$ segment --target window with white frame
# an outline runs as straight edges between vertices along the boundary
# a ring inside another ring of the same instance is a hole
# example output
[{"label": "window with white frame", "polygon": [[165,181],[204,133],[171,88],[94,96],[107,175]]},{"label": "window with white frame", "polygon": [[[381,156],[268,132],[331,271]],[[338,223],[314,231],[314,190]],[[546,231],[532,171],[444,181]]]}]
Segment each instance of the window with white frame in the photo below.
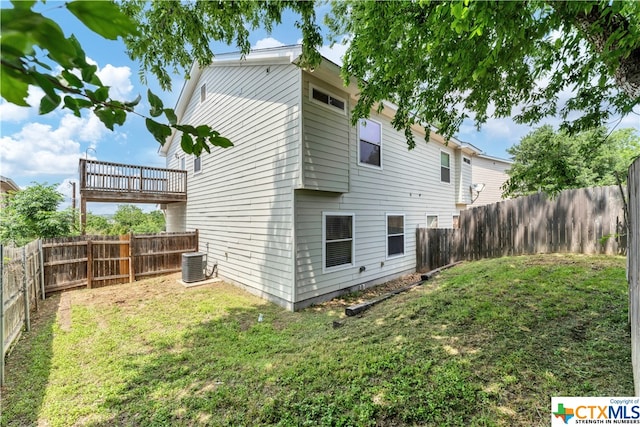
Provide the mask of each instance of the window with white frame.
[{"label": "window with white frame", "polygon": [[404,220],[405,218],[403,214],[387,214],[387,257],[399,256],[405,254],[405,236],[404,232],[405,228]]},{"label": "window with white frame", "polygon": [[436,215],[427,215],[426,220],[426,224],[427,228],[438,228],[438,216]]},{"label": "window with white frame", "polygon": [[343,99],[318,88],[310,85],[311,98],[318,103],[325,105],[337,111],[344,113],[346,112],[346,101]]},{"label": "window with white frame", "polygon": [[182,170],[186,170],[186,157],[184,156],[183,155],[180,159],[180,169]]},{"label": "window with white frame", "polygon": [[200,156],[195,156],[193,159],[193,166],[194,174],[197,173],[201,172],[202,165]]},{"label": "window with white frame", "polygon": [[441,151],[441,181],[443,182],[450,183],[450,156],[448,153]]},{"label": "window with white frame", "polygon": [[370,166],[381,167],[381,124],[367,119],[363,119],[359,121],[359,163]]},{"label": "window with white frame", "polygon": [[343,267],[354,266],[354,214],[348,213],[323,213],[323,270]]}]

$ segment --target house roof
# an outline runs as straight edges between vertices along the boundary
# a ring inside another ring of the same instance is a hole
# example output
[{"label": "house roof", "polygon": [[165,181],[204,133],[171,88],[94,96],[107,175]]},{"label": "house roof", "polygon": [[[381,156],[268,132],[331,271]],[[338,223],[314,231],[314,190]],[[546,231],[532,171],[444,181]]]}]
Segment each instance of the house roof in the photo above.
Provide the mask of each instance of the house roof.
[{"label": "house roof", "polygon": [[0,175],[0,192],[2,193],[6,193],[10,191],[19,191],[20,187],[11,179],[7,177],[3,176]]},{"label": "house roof", "polygon": [[492,156],[482,153],[481,153],[476,156],[478,157],[489,160],[494,161],[505,163],[510,165],[514,163],[512,159],[506,159],[498,157]]},{"label": "house roof", "polygon": [[[241,52],[234,52],[219,54],[215,56],[213,63],[218,66],[246,64],[286,64],[291,63],[295,64],[302,54],[302,45],[288,45],[278,47],[254,50],[244,56]],[[322,60],[318,67],[308,71],[313,73],[316,77],[348,93],[356,101],[358,97],[359,91],[355,78],[351,79],[349,85],[345,87],[344,82],[340,74],[341,67],[322,55]],[[175,112],[180,122],[188,104],[196,89],[202,69],[195,61],[190,72],[190,78],[186,80],[181,91],[175,108]],[[439,134],[437,128],[425,123],[414,126],[414,130],[424,133],[423,129],[430,128],[432,138],[443,144],[452,144],[456,148],[473,155],[480,155],[482,150],[468,143],[452,138],[448,142]],[[392,118],[398,109],[397,105],[389,101],[382,101],[384,108],[381,113]],[[175,135],[175,129],[167,139],[166,143],[157,150],[161,156],[166,156]]]}]

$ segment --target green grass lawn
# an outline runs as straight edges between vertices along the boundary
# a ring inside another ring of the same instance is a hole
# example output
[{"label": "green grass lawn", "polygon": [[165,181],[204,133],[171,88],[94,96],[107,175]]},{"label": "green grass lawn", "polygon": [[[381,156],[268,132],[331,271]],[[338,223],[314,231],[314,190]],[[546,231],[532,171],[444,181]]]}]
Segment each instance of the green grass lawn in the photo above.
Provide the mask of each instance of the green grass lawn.
[{"label": "green grass lawn", "polygon": [[[2,426],[81,426],[266,425],[352,426],[453,425],[550,425],[550,396],[633,396],[625,258],[550,255],[507,258],[466,263],[444,272],[430,283],[381,303],[359,317],[344,318],[344,308],[333,302],[293,314],[223,283],[187,289],[166,278],[54,296],[39,313],[32,332],[25,334],[7,361],[8,380],[2,396]],[[333,328],[333,320],[343,321],[343,327]],[[261,312],[265,321],[256,321]]]}]

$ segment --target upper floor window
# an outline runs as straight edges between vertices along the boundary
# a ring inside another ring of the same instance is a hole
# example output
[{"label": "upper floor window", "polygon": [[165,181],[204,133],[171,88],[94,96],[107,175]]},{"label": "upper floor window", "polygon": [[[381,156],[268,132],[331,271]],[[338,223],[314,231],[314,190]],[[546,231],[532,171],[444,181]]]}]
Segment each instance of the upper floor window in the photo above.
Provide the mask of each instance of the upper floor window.
[{"label": "upper floor window", "polygon": [[193,158],[193,164],[194,174],[197,173],[201,172],[202,165],[201,161],[201,157],[197,156]]},{"label": "upper floor window", "polygon": [[387,257],[403,255],[405,252],[404,215],[387,214]]},{"label": "upper floor window", "polygon": [[184,156],[183,155],[180,159],[180,169],[182,170],[186,170],[186,157]]},{"label": "upper floor window", "polygon": [[206,84],[204,84],[201,86],[200,95],[200,101],[201,103],[205,101],[206,99]]},{"label": "upper floor window", "polygon": [[319,89],[315,87],[311,86],[311,98],[316,101],[322,104],[330,107],[343,113],[347,112],[346,111],[346,101],[343,99],[336,96],[332,95],[325,91]]},{"label": "upper floor window", "polygon": [[450,156],[448,153],[441,151],[441,181],[444,182],[450,183]]},{"label": "upper floor window", "polygon": [[348,267],[354,265],[354,236],[353,229],[354,215],[343,213],[323,213],[323,269],[330,269],[340,267]]},{"label": "upper floor window", "polygon": [[359,164],[381,167],[381,124],[367,119],[361,119],[358,127],[359,135]]}]

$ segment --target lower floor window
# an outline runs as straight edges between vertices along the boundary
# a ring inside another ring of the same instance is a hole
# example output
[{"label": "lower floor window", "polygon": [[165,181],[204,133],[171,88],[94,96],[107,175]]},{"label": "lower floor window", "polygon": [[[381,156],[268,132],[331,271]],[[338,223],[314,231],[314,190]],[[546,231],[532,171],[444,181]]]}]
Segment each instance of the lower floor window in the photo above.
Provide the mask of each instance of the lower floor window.
[{"label": "lower floor window", "polygon": [[329,268],[353,265],[354,261],[353,259],[354,245],[353,230],[354,214],[324,213],[323,236],[323,242],[324,268]]},{"label": "lower floor window", "polygon": [[387,256],[395,256],[404,254],[405,249],[404,222],[404,215],[397,215],[387,214]]}]

